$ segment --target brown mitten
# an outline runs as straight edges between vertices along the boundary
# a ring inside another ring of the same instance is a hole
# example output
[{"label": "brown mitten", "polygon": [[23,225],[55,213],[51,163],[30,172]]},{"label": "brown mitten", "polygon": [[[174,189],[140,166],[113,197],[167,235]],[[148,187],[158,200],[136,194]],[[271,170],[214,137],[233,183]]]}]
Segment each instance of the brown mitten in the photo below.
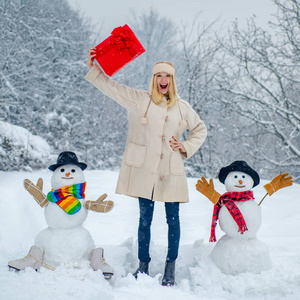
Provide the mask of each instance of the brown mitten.
[{"label": "brown mitten", "polygon": [[292,176],[286,177],[290,174],[289,173],[286,173],[278,175],[274,178],[273,178],[271,182],[263,186],[269,195],[270,196],[275,192],[282,188],[289,186],[291,186],[293,183]]},{"label": "brown mitten", "polygon": [[43,190],[43,182],[42,178],[39,178],[36,185],[28,179],[25,179],[24,182],[24,186],[27,191],[31,194],[38,204],[42,207],[44,207],[48,202],[47,196],[43,193],[42,188]]},{"label": "brown mitten", "polygon": [[107,196],[107,194],[103,194],[103,195],[99,197],[96,201],[89,201],[91,200],[86,201],[85,206],[85,208],[94,211],[99,212],[103,212],[105,213],[111,211],[114,205],[114,202],[109,200],[107,201],[103,201]]},{"label": "brown mitten", "polygon": [[221,195],[217,192],[215,191],[213,181],[214,180],[210,179],[209,184],[203,176],[200,181],[200,179],[197,181],[196,188],[199,192],[206,196],[213,204],[217,204]]}]

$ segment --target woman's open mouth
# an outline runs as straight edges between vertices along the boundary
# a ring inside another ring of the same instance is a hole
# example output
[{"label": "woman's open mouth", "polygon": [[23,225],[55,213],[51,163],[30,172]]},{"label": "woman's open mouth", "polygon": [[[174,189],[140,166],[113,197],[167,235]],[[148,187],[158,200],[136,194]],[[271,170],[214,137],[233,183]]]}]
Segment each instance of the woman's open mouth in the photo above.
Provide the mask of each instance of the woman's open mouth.
[{"label": "woman's open mouth", "polygon": [[166,89],[168,86],[168,84],[160,84],[161,89]]}]

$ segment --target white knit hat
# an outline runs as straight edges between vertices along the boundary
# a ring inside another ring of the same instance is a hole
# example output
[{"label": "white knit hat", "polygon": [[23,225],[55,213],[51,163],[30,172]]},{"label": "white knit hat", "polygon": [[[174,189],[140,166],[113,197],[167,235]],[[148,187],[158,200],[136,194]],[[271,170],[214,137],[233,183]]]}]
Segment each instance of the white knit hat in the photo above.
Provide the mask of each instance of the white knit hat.
[{"label": "white knit hat", "polygon": [[158,62],[154,65],[152,73],[154,75],[160,72],[165,72],[171,75],[175,76],[175,68],[173,64],[165,61],[160,61],[162,62]]}]

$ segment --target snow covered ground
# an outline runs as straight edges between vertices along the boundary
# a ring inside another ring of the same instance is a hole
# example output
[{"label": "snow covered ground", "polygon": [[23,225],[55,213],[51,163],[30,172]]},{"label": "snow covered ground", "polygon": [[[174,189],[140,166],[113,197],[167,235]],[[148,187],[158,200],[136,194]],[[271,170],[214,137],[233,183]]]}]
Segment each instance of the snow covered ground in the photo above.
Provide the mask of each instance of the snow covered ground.
[{"label": "snow covered ground", "polygon": [[[300,298],[300,185],[295,184],[291,187],[284,189],[265,199],[262,205],[262,224],[257,237],[268,246],[272,262],[272,268],[260,274],[243,273],[235,276],[222,274],[209,257],[215,244],[208,243],[213,205],[195,189],[196,178],[189,178],[190,203],[181,205],[180,211],[182,230],[180,252],[176,267],[176,287],[169,288],[160,286],[166,252],[167,238],[167,226],[165,220],[164,205],[156,202],[152,231],[150,276],[142,275],[136,281],[131,274],[137,267],[137,241],[138,207],[137,199],[114,194],[118,173],[109,171],[84,171],[87,183],[86,199],[95,200],[103,193],[108,193],[108,198],[116,203],[112,212],[105,214],[90,212],[84,225],[90,232],[97,246],[105,248],[105,258],[115,270],[115,276],[109,281],[104,279],[101,272],[95,272],[88,267],[88,262],[82,262],[78,266],[62,265],[54,271],[42,268],[37,272],[31,269],[19,272],[9,271],[7,264],[8,260],[24,257],[32,245],[37,234],[47,226],[42,209],[23,188],[23,179],[28,178],[34,182],[41,176],[44,180],[44,192],[49,191],[52,172],[45,170],[35,172],[0,172],[0,299],[6,300],[41,299],[80,299],[129,300],[142,299],[178,299],[182,300],[207,299],[284,299],[295,300]],[[263,186],[267,181],[263,182],[252,190],[258,203],[265,194]],[[215,179],[215,189],[221,193],[225,192],[224,186]],[[224,234],[217,226],[217,240]]]}]

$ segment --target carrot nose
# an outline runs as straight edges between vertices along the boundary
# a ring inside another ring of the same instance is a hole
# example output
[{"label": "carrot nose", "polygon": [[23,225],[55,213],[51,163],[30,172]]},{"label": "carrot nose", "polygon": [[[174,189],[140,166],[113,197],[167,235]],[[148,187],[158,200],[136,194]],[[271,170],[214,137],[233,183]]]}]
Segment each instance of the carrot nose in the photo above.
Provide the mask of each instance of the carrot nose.
[{"label": "carrot nose", "polygon": [[243,181],[241,180],[239,180],[239,184],[243,184]]},{"label": "carrot nose", "polygon": [[65,174],[67,178],[68,177],[70,176],[70,172],[69,172]]}]

